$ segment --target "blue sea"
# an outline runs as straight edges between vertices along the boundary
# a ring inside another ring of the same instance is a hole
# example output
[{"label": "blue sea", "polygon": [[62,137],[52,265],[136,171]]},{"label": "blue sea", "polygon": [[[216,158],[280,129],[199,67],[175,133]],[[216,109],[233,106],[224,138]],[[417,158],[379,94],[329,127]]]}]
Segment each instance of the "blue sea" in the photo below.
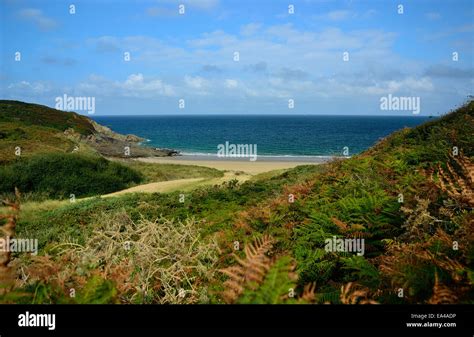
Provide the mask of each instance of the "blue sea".
[{"label": "blue sea", "polygon": [[147,139],[147,145],[178,150],[184,155],[205,156],[217,156],[217,146],[226,142],[233,144],[257,144],[258,156],[279,157],[319,158],[337,156],[342,156],[346,146],[350,156],[361,152],[373,145],[380,139],[403,127],[414,127],[426,121],[429,117],[411,116],[355,116],[301,115],[297,116],[277,115],[250,115],[246,116],[238,115],[216,116],[212,115],[182,116],[95,116],[94,120],[122,134],[134,134]]}]

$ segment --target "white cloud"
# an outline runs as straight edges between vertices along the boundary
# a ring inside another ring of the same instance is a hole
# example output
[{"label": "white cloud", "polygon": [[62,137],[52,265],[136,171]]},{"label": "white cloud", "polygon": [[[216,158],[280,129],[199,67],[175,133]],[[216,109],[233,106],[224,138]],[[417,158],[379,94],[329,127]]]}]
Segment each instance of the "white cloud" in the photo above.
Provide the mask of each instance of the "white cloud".
[{"label": "white cloud", "polygon": [[26,8],[19,11],[19,16],[25,20],[29,21],[36,25],[40,30],[45,31],[51,30],[57,27],[57,22],[50,18],[44,15],[42,11],[38,9],[32,8]]},{"label": "white cloud", "polygon": [[[371,76],[380,81],[379,77],[386,76],[386,69],[391,69],[393,63],[402,66],[403,62],[391,51],[396,35],[392,33],[376,30],[366,30],[346,32],[336,28],[330,28],[317,31],[305,31],[288,24],[265,27],[259,24],[250,24],[242,27],[240,34],[230,34],[220,30],[204,33],[192,40],[187,41],[187,48],[146,36],[132,36],[120,38],[104,37],[92,40],[96,43],[101,43],[104,50],[109,43],[113,46],[120,45],[122,50],[130,50],[136,63],[145,63],[149,70],[161,73],[167,71],[174,76],[176,81],[172,87],[158,80],[145,80],[142,74],[133,74],[121,85],[116,85],[117,88],[125,89],[142,94],[155,85],[157,94],[196,95],[218,96],[225,95],[279,98],[297,94],[304,95],[336,96],[342,94],[356,93],[360,95],[369,95],[377,91],[389,90],[387,83],[381,82],[377,86],[370,82],[363,83],[356,77],[352,77],[352,83],[339,79],[340,84],[329,82],[331,74],[340,69],[345,69],[352,74],[367,72],[368,65],[379,63],[379,67],[372,72]],[[200,72],[201,76],[191,75],[208,64],[212,64],[223,72],[214,74]],[[342,62],[342,53],[345,49],[350,51],[351,62]],[[233,51],[239,51],[241,59],[238,63],[233,61]],[[264,71],[248,71],[257,65],[264,65]],[[222,87],[233,89],[223,93]]]},{"label": "white cloud", "polygon": [[30,95],[39,95],[44,94],[50,91],[52,87],[48,84],[43,82],[35,82],[31,83],[27,81],[22,81],[15,83],[11,83],[7,88],[15,92],[24,92],[29,94]]},{"label": "white cloud", "polygon": [[119,50],[120,50],[120,46],[121,44],[119,39],[115,37],[111,36],[102,36],[100,37],[87,40],[87,44],[95,45],[95,48],[97,52],[115,52]]},{"label": "white cloud", "polygon": [[432,81],[426,77],[417,78],[417,77],[410,76],[397,80],[373,80],[372,83],[359,83],[354,85],[349,82],[338,82],[332,84],[340,86],[341,93],[342,92],[349,95],[353,94],[360,95],[373,95],[394,94],[417,95],[432,91],[434,88]]},{"label": "white cloud", "polygon": [[188,86],[194,89],[203,89],[206,84],[206,82],[203,78],[198,76],[194,77],[189,76],[185,76],[184,80],[187,86]]},{"label": "white cloud", "polygon": [[230,89],[237,88],[238,84],[238,81],[234,79],[226,79],[225,82],[225,86]]},{"label": "white cloud", "polygon": [[137,97],[150,98],[162,96],[174,96],[176,95],[174,87],[165,83],[160,79],[147,79],[140,73],[129,75],[125,81],[113,81],[101,76],[95,75],[89,76],[88,81],[77,84],[77,90],[81,93],[86,93],[95,96],[116,96]]},{"label": "white cloud", "polygon": [[216,46],[228,46],[234,44],[239,40],[235,36],[228,34],[221,30],[220,30],[209,33],[204,33],[201,38],[194,39],[187,42],[193,47],[201,48],[205,47]]},{"label": "white cloud", "polygon": [[240,34],[244,36],[250,36],[256,34],[258,31],[262,26],[262,24],[258,23],[248,23],[250,24],[243,25],[240,30]]},{"label": "white cloud", "polygon": [[346,19],[350,17],[351,16],[351,12],[346,10],[335,10],[337,11],[332,11],[326,14],[325,17],[330,20],[333,21],[341,21]]},{"label": "white cloud", "polygon": [[460,33],[473,33],[474,31],[474,24],[466,24],[459,26],[453,27],[447,30],[435,33],[431,33],[425,37],[429,41],[438,39],[447,38]]},{"label": "white cloud", "polygon": [[[193,40],[187,41],[187,48],[147,36],[135,36],[121,37],[105,36],[90,40],[95,47],[102,51],[114,50],[120,46],[120,50],[131,50],[135,66],[146,66],[147,73],[136,72],[119,80],[91,74],[88,80],[78,84],[72,89],[75,94],[85,94],[95,96],[152,98],[205,96],[239,100],[243,97],[271,101],[296,97],[312,101],[316,98],[365,97],[388,94],[413,94],[434,92],[435,84],[429,76],[416,76],[416,68],[421,74],[424,67],[402,59],[393,52],[393,45],[397,34],[378,30],[343,31],[337,28],[329,28],[316,31],[304,31],[289,24],[264,27],[258,24],[250,24],[242,27],[240,33],[232,34],[221,31],[205,33]],[[343,62],[341,53],[347,49],[350,53],[350,62]],[[241,62],[233,62],[233,51],[240,51]],[[27,82],[21,85],[40,91],[42,87]],[[198,71],[207,68],[221,70],[212,72]],[[158,78],[146,74],[150,73],[165,74]]]},{"label": "white cloud", "polygon": [[[187,41],[185,47],[173,41],[164,41],[148,36],[131,36],[119,38],[110,36],[104,36],[89,40],[97,51],[104,52],[131,51],[134,64],[140,64],[161,74],[166,73],[180,76],[195,73],[206,65],[211,64],[220,69],[224,69],[228,72],[250,69],[252,65],[265,64],[265,71],[259,72],[246,72],[254,75],[265,76],[269,73],[276,72],[283,68],[298,69],[303,73],[319,76],[341,67],[342,52],[348,50],[351,55],[351,68],[357,71],[366,64],[381,60],[386,64],[393,64],[399,61],[391,49],[397,34],[375,30],[366,30],[346,32],[336,28],[330,28],[312,32],[298,29],[289,24],[260,27],[255,34],[251,35],[230,34],[220,30],[204,33],[194,39]],[[233,62],[233,55],[236,50],[240,53],[240,62]],[[314,66],[319,64],[325,64],[324,68]],[[251,30],[255,30],[256,26],[252,26]]]}]

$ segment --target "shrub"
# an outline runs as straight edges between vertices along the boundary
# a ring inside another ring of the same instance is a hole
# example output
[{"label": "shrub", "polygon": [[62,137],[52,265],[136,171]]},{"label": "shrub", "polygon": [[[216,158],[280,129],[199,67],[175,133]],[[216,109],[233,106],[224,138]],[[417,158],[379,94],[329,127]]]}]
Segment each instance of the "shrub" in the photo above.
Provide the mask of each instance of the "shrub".
[{"label": "shrub", "polygon": [[126,188],[132,183],[137,183],[142,180],[142,176],[134,170],[103,158],[73,154],[62,154],[56,153],[20,159],[13,163],[0,168],[0,193],[11,193],[16,186],[22,192],[30,192],[46,194],[52,198],[69,198],[70,194],[80,197],[109,193]]}]

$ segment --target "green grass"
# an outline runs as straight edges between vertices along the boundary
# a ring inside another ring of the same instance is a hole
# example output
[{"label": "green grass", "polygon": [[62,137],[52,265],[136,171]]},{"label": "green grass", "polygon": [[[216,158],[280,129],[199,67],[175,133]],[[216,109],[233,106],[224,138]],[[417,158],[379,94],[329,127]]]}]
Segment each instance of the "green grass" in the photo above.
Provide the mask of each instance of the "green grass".
[{"label": "green grass", "polygon": [[42,105],[26,103],[17,101],[0,100],[0,123],[13,122],[20,122],[24,125],[33,125],[51,128],[62,132],[69,128],[73,129],[77,132],[83,135],[93,134],[94,128],[87,117],[71,112],[65,112],[50,108]]},{"label": "green grass", "polygon": [[[77,144],[73,141],[68,139],[58,130],[47,127],[35,125],[26,125],[20,122],[0,122],[0,164],[7,164],[18,159],[20,157],[28,157],[50,153],[55,153],[59,152],[63,153],[72,152]],[[93,153],[93,150],[86,146],[81,145],[78,152],[83,153]],[[20,153],[16,152],[19,147]]]},{"label": "green grass", "polygon": [[[79,138],[93,134],[95,130],[90,119],[86,117],[73,112],[67,112],[54,109],[44,106],[16,101],[0,100],[0,164],[7,164],[18,159],[17,149],[21,149],[21,157],[28,157],[52,153],[70,153],[74,151],[75,153],[94,154],[98,152]],[[65,136],[64,131],[69,129],[75,130],[74,136]]]},{"label": "green grass", "polygon": [[120,160],[121,164],[141,173],[144,178],[143,183],[159,182],[179,179],[198,178],[218,178],[223,176],[223,172],[216,169],[206,167],[191,165],[167,164],[146,163],[137,161]]}]

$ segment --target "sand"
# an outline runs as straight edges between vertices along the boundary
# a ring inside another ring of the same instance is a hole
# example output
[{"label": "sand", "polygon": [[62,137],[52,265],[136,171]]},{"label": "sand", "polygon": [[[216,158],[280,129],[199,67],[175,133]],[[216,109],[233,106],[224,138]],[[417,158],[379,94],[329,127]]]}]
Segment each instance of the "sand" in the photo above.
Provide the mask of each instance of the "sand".
[{"label": "sand", "polygon": [[212,185],[219,185],[227,181],[235,179],[241,183],[251,178],[251,175],[245,174],[241,174],[237,175],[233,172],[225,172],[224,177],[212,178],[198,178],[180,179],[144,184],[101,196],[104,197],[109,197],[121,195],[129,193],[166,193],[176,191],[181,191],[183,192],[191,190],[201,186]]},{"label": "sand", "polygon": [[120,191],[101,196],[104,197],[109,197],[121,195],[129,193],[167,193],[175,191],[188,191],[200,186],[211,185],[219,185],[227,181],[236,179],[241,183],[249,179],[258,174],[276,170],[281,170],[293,168],[300,165],[316,165],[321,163],[321,161],[316,162],[312,161],[290,161],[286,159],[278,160],[273,159],[262,161],[252,161],[240,159],[234,160],[229,159],[209,158],[204,159],[194,156],[180,156],[176,157],[166,157],[160,158],[156,157],[150,158],[141,158],[135,159],[143,162],[161,164],[177,164],[203,166],[225,171],[224,176],[217,178],[199,178],[181,179],[150,183],[136,186]]},{"label": "sand", "polygon": [[102,196],[105,197],[121,195],[129,193],[153,193],[157,192],[164,193],[174,191],[187,186],[192,183],[198,182],[205,179],[199,178],[193,178],[189,179],[182,179],[151,183],[135,186],[127,189],[104,195]]},{"label": "sand", "polygon": [[289,169],[301,165],[307,165],[311,164],[316,165],[322,162],[296,161],[298,162],[288,161],[281,161],[271,160],[263,161],[259,160],[255,161],[243,160],[232,160],[226,159],[222,160],[218,159],[197,159],[194,157],[188,159],[186,156],[178,156],[180,157],[148,158],[142,158],[136,159],[144,162],[164,164],[174,164],[193,165],[202,166],[228,171],[240,171],[252,175],[254,175],[274,170]]}]

